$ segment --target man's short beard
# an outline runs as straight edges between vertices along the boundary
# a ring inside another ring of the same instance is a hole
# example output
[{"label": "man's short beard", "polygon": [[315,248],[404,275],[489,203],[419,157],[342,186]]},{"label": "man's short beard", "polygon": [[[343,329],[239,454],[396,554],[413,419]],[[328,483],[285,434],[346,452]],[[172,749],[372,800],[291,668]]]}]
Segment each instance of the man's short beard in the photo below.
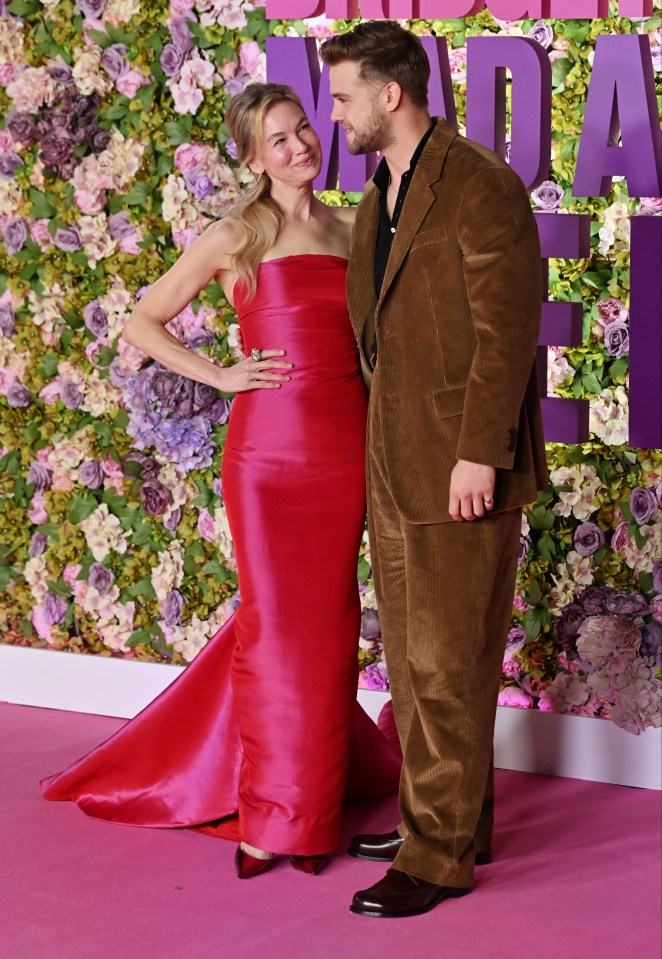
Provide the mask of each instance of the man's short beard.
[{"label": "man's short beard", "polygon": [[372,105],[372,110],[367,122],[366,128],[360,133],[354,127],[354,137],[352,141],[347,143],[349,152],[353,155],[361,155],[383,150],[389,147],[394,141],[391,120],[388,114],[383,113],[379,110],[376,97]]}]

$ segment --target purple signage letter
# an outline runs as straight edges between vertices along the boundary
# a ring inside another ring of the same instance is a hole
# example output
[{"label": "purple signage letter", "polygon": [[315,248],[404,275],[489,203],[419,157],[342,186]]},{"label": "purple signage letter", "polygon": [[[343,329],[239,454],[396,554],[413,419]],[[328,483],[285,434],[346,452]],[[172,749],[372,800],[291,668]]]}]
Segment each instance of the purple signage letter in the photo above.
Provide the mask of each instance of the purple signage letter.
[{"label": "purple signage letter", "polygon": [[506,67],[512,71],[512,95],[511,164],[530,191],[547,178],[551,153],[551,92],[552,78],[549,58],[542,46],[532,39],[523,37],[483,37],[469,37],[467,44],[467,136],[505,156],[506,116]]},{"label": "purple signage letter", "polygon": [[[583,306],[581,302],[564,303],[547,301],[543,305],[537,362],[545,436],[546,442],[575,443],[586,442],[589,438],[589,404],[587,400],[547,397],[547,346],[573,346],[582,344]],[[548,258],[574,258],[590,256],[590,217],[586,215],[537,213],[535,217],[538,228],[541,247],[544,290],[547,290],[549,279]]]},{"label": "purple signage letter", "polygon": [[431,114],[443,116],[453,127],[457,128],[457,119],[448,53],[447,41],[443,38],[425,36],[420,38],[423,46],[430,62],[431,74],[428,89],[429,110]]},{"label": "purple signage letter", "polygon": [[550,0],[490,0],[489,9],[494,17],[501,20],[520,20],[532,18],[537,19],[545,19],[550,16],[549,9]]},{"label": "purple signage letter", "polygon": [[321,73],[315,39],[307,37],[293,38],[267,38],[267,72],[269,81],[290,84],[295,88],[301,98],[306,113],[313,124],[320,138],[324,160],[322,170],[314,182],[315,190],[337,189],[339,172],[342,190],[362,192],[366,181],[375,170],[375,155],[352,156],[347,149],[344,134],[339,137],[338,126],[330,120],[333,104],[330,94],[327,72]]},{"label": "purple signage letter", "polygon": [[[647,36],[631,35],[604,35],[598,37],[587,100],[572,193],[576,196],[605,196],[610,193],[613,175],[625,175],[630,196],[659,196],[662,192],[660,177],[661,139],[650,45]],[[620,129],[622,145],[617,146]]]},{"label": "purple signage letter", "polygon": [[619,16],[624,18],[651,17],[653,10],[653,0],[619,0],[619,9],[618,7]]},{"label": "purple signage letter", "polygon": [[551,9],[549,16],[553,18],[564,19],[605,18],[609,15],[608,5],[608,0],[552,0]]},{"label": "purple signage letter", "polygon": [[323,0],[266,0],[266,18],[277,20],[302,19],[311,18],[322,14],[324,9],[324,4]]},{"label": "purple signage letter", "polygon": [[654,216],[633,216],[631,220],[631,274],[630,329],[629,408],[629,442],[632,447],[662,448],[662,218]]}]

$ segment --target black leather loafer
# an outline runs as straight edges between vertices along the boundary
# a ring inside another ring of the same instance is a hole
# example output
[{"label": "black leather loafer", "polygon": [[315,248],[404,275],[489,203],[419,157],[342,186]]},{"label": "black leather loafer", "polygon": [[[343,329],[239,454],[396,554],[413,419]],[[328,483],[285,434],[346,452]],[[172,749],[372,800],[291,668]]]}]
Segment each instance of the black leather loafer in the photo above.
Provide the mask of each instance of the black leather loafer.
[{"label": "black leather loafer", "polygon": [[471,888],[441,886],[424,880],[399,870],[389,869],[383,879],[369,888],[358,892],[354,895],[350,911],[356,914],[372,917],[394,918],[418,915],[428,911],[445,899],[458,898],[471,892]]},{"label": "black leather loafer", "polygon": [[[353,838],[348,849],[348,854],[353,857],[380,862],[392,862],[404,841],[396,829],[386,834],[368,834],[358,835]],[[491,864],[492,860],[491,854],[487,852],[477,852],[475,858],[475,865]]]}]

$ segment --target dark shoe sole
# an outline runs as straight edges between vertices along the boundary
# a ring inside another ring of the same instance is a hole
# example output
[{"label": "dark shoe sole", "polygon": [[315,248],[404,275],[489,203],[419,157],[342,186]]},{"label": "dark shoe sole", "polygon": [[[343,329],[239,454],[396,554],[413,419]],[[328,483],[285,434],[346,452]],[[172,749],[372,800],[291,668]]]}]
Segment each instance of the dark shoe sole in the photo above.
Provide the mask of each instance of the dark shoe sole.
[{"label": "dark shoe sole", "polygon": [[[394,861],[396,855],[389,857],[370,856],[352,851],[348,849],[348,855],[354,858],[370,861],[385,863]],[[479,866],[491,864],[493,860],[491,853],[476,853],[475,860],[475,865]]]},{"label": "dark shoe sole", "polygon": [[466,888],[446,888],[442,890],[438,896],[425,906],[417,909],[399,911],[397,912],[366,910],[360,908],[353,905],[349,907],[350,912],[359,915],[376,918],[404,918],[423,914],[429,911],[445,899],[460,898],[468,894],[472,891],[472,887]]}]

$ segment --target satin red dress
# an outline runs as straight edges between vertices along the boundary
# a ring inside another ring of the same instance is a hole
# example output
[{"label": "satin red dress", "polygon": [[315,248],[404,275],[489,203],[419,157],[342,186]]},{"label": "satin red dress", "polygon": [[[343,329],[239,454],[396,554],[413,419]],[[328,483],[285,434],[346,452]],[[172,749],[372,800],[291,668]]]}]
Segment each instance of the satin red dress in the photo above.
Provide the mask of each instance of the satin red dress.
[{"label": "satin red dress", "polygon": [[236,395],[230,419],[222,466],[223,496],[236,554],[241,602],[237,610],[173,684],[111,738],[62,773],[41,782],[45,799],[72,799],[90,816],[121,823],[157,827],[193,826],[276,853],[314,855],[337,849],[343,796],[378,797],[397,791],[400,758],[356,702],[360,609],[356,569],[365,513],[365,432],[367,400],[345,298],[346,260],[332,255],[303,254],[270,260],[259,265],[256,295],[250,300],[240,282],[234,292],[245,348],[284,349],[294,369],[279,390],[254,390]]}]

